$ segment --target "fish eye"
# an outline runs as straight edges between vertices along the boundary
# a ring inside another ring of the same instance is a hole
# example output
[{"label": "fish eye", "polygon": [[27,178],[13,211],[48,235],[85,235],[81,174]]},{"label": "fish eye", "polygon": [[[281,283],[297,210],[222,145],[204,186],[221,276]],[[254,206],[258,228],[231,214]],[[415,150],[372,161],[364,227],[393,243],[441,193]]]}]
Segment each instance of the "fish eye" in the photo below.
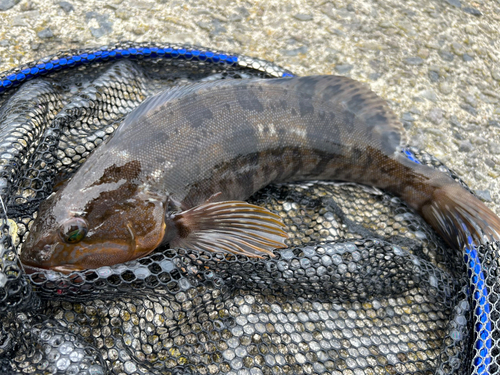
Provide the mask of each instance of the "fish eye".
[{"label": "fish eye", "polygon": [[60,235],[63,240],[67,243],[72,244],[77,243],[84,239],[88,231],[88,226],[87,221],[83,218],[79,217],[75,217],[70,219],[63,223],[60,229]]}]

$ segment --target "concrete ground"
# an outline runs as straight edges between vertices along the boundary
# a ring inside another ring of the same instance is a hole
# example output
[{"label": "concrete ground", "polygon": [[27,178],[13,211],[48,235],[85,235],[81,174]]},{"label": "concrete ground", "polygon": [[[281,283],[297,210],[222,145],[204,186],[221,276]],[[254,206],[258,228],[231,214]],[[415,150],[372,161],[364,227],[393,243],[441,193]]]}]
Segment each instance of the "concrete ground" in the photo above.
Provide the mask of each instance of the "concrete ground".
[{"label": "concrete ground", "polygon": [[367,0],[361,1],[267,0],[249,1],[209,0],[205,1],[183,0],[78,0],[60,1],[38,0],[0,0],[0,72],[63,49],[105,45],[120,40],[147,41],[165,41],[195,44],[270,60],[300,75],[325,74],[341,74],[368,83],[378,94],[387,99],[408,130],[411,143],[432,153],[452,168],[500,214],[500,50],[500,0]]}]

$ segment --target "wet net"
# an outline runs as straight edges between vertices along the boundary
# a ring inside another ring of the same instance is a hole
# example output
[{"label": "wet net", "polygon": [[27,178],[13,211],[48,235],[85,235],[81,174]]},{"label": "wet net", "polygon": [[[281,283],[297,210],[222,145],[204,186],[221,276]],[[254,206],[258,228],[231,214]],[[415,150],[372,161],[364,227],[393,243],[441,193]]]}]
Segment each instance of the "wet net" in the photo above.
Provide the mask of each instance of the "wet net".
[{"label": "wet net", "polygon": [[[496,244],[452,252],[422,219],[398,199],[375,189],[347,183],[313,182],[270,186],[252,196],[251,201],[279,213],[287,227],[289,248],[275,252],[276,258],[257,259],[176,249],[160,248],[148,257],[128,263],[65,275],[49,271],[25,276],[17,256],[39,205],[52,191],[55,185],[75,172],[93,150],[115,130],[123,117],[151,94],[179,85],[202,80],[267,78],[289,76],[293,74],[267,61],[191,46],[123,43],[90,50],[66,51],[5,73],[0,77],[0,193],[2,197],[0,251],[0,373],[45,374],[477,374],[497,373],[500,365],[498,250]],[[429,154],[411,147],[403,150],[411,160],[433,166],[459,178]]]}]

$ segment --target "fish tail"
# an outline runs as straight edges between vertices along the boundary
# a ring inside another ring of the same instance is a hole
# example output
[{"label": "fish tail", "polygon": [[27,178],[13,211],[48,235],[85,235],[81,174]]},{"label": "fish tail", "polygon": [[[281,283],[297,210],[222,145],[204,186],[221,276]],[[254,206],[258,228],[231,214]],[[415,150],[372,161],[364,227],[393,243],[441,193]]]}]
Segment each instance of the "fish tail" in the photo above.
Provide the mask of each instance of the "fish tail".
[{"label": "fish tail", "polygon": [[491,242],[500,240],[500,218],[494,213],[481,201],[456,183],[440,186],[433,192],[431,200],[424,204],[420,211],[424,218],[452,248],[461,249],[465,246],[469,245],[474,245],[478,246],[487,242]]}]

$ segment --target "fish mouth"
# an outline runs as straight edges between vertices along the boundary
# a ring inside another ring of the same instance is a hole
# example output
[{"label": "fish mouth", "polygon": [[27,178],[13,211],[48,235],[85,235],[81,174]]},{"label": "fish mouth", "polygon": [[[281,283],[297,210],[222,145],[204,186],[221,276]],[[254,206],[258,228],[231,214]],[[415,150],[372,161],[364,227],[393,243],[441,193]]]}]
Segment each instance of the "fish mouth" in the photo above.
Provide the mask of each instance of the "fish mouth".
[{"label": "fish mouth", "polygon": [[131,258],[131,255],[135,255],[135,247],[126,242],[121,243],[115,242],[111,247],[109,243],[91,242],[93,243],[81,243],[77,245],[73,245],[59,243],[40,246],[36,248],[42,247],[46,251],[37,252],[30,249],[29,253],[37,253],[34,257],[30,256],[21,260],[25,268],[29,268],[37,272],[50,270],[67,274],[84,271],[90,269],[95,269],[106,266],[111,266],[129,261],[137,258],[137,256]]},{"label": "fish mouth", "polygon": [[26,274],[31,275],[35,274],[39,274],[49,272],[58,272],[66,275],[70,274],[84,271],[88,269],[93,269],[105,266],[107,265],[102,265],[95,267],[82,267],[77,264],[68,263],[64,264],[52,265],[36,264],[38,265],[30,264],[22,261],[22,266]]},{"label": "fish mouth", "polygon": [[85,269],[80,269],[82,268],[71,264],[64,264],[66,265],[61,265],[49,268],[53,271],[58,272],[65,274],[67,274],[79,272],[83,271]]},{"label": "fish mouth", "polygon": [[38,274],[42,273],[47,272],[47,269],[34,266],[25,263],[21,263],[24,271],[27,275]]},{"label": "fish mouth", "polygon": [[61,250],[63,246],[54,235],[49,235],[35,240],[28,237],[28,239],[23,246],[20,255],[20,260],[25,268],[30,267],[36,269],[45,269],[50,268],[49,266],[53,257],[56,252]]},{"label": "fish mouth", "polygon": [[22,266],[24,270],[24,272],[28,275],[43,274],[48,272],[49,271],[59,272],[65,274],[69,274],[74,273],[80,271],[79,269],[76,269],[70,265],[63,265],[49,268],[45,268],[37,267],[32,265],[24,264],[23,262]]}]

